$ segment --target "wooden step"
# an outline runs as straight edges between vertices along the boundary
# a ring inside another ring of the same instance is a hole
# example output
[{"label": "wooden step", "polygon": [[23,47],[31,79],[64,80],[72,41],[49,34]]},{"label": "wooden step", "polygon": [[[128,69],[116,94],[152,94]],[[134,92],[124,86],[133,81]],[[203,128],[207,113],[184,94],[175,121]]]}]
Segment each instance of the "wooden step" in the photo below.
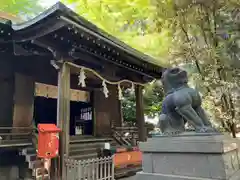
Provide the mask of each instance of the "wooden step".
[{"label": "wooden step", "polygon": [[71,140],[82,139],[92,139],[96,138],[96,137],[89,135],[76,135],[74,136],[70,136],[70,142]]},{"label": "wooden step", "polygon": [[79,155],[89,154],[94,153],[98,153],[99,149],[100,148],[93,148],[95,147],[91,148],[86,148],[88,147],[85,148],[73,149],[69,151],[70,155],[70,156]]},{"label": "wooden step", "polygon": [[70,144],[70,151],[75,149],[79,149],[94,148],[103,148],[104,147],[104,143],[102,142],[99,143],[99,142],[95,143],[80,143]]},{"label": "wooden step", "polygon": [[2,140],[7,140],[5,141],[14,140],[26,140],[24,139],[29,140],[31,139],[31,134],[27,133],[0,133],[0,136]]},{"label": "wooden step", "polygon": [[[36,180],[42,180],[42,175],[43,177],[42,173],[42,169],[40,168],[38,168],[34,170],[32,176],[35,177]],[[46,169],[44,172],[44,180],[50,180],[49,174],[48,173]]]},{"label": "wooden step", "polygon": [[88,153],[90,154],[78,155],[70,156],[71,159],[80,160],[94,159],[98,157],[98,153]]},{"label": "wooden step", "polygon": [[110,138],[88,138],[90,139],[87,138],[85,139],[74,139],[70,141],[71,144],[78,143],[87,143],[102,142],[110,142],[113,140]]},{"label": "wooden step", "polygon": [[16,139],[14,140],[0,140],[0,148],[3,147],[27,147],[32,145],[32,144],[31,140],[27,139]]},{"label": "wooden step", "polygon": [[26,149],[25,147],[22,151],[22,155],[32,154],[36,154],[36,149],[33,147],[27,147]]},{"label": "wooden step", "polygon": [[33,169],[31,170],[38,168],[40,168],[45,165],[44,164],[40,159],[38,159],[34,161],[31,161],[27,164],[29,164],[29,169]]},{"label": "wooden step", "polygon": [[36,161],[38,159],[36,154],[27,154],[25,157],[27,162],[30,163],[32,161]]},{"label": "wooden step", "polygon": [[[21,156],[22,154],[24,158],[25,157],[26,162],[28,166],[27,167],[31,172],[31,176],[35,178],[32,179],[38,180],[42,180],[41,170],[43,166],[44,168],[44,162],[43,164],[42,160],[37,157],[36,149],[32,147],[27,147],[21,151]],[[49,176],[50,175],[46,173],[48,172],[44,172],[44,180],[50,180]],[[37,175],[36,173],[37,171]],[[35,177],[36,176],[38,177]]]},{"label": "wooden step", "polygon": [[115,146],[120,146],[120,144],[115,141],[112,141],[110,142],[111,146],[112,146],[117,147]]}]

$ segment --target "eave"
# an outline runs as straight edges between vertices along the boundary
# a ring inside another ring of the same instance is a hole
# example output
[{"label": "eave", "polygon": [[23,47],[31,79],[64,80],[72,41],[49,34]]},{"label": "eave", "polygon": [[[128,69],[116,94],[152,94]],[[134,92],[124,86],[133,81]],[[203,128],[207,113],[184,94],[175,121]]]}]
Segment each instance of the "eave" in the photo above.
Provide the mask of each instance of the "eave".
[{"label": "eave", "polygon": [[19,49],[19,54],[15,55],[21,55],[21,51],[25,55],[29,54],[54,56],[55,59],[64,58],[72,59],[81,64],[81,58],[84,53],[95,58],[100,62],[107,62],[141,75],[146,77],[149,81],[152,79],[160,79],[163,68],[155,64],[156,60],[134,49],[120,41],[114,37],[101,30],[71,10],[61,3],[57,3],[52,7],[32,20],[17,25],[1,24],[0,27],[0,32],[3,31],[0,35],[0,47],[10,43],[14,44],[14,50]]}]

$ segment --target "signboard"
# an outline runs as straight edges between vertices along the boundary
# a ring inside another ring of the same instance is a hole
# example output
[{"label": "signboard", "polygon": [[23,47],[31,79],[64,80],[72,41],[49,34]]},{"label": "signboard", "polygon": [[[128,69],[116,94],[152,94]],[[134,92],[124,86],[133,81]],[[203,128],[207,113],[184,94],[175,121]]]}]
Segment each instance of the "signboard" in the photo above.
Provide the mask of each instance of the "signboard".
[{"label": "signboard", "polygon": [[[78,135],[87,134],[91,133],[92,130],[88,128],[93,128],[88,126],[93,126],[91,125],[92,121],[92,107],[86,107],[88,108],[84,108],[80,109],[80,115],[77,120],[76,118],[75,121],[75,134]],[[90,131],[90,132],[87,131],[91,130]]]},{"label": "signboard", "polygon": [[[58,87],[56,86],[40,83],[35,83],[35,96],[37,96],[49,98],[57,99],[58,95]],[[86,91],[77,90],[75,89],[71,89],[70,92],[70,100],[73,101],[89,102],[90,100],[90,93]]]}]

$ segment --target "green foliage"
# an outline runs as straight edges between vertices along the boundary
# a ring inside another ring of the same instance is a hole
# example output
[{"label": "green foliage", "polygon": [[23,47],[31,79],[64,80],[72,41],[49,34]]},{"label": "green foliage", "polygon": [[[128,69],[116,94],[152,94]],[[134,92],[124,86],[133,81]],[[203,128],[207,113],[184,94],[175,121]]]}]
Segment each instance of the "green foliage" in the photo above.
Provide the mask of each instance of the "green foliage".
[{"label": "green foliage", "polygon": [[[105,31],[137,49],[156,58],[157,64],[166,66],[183,65],[190,72],[190,79],[197,88],[203,95],[205,107],[210,113],[212,119],[217,119],[218,124],[225,130],[233,130],[234,124],[240,120],[240,92],[239,88],[240,84],[239,78],[240,70],[240,4],[240,0],[152,0],[154,1],[142,0],[63,0],[63,2],[69,5],[74,3],[75,11]],[[31,17],[38,13],[42,10],[34,0],[9,0],[0,2],[0,11],[11,13],[15,15],[27,14],[27,18]],[[153,116],[161,110],[161,103],[163,96],[162,88],[157,83],[153,83],[146,87],[144,95],[145,113],[150,116]],[[124,99],[122,103],[124,116],[128,121],[135,121],[135,96],[126,90]]]},{"label": "green foliage", "polygon": [[155,83],[150,83],[149,85],[145,87],[144,96],[144,100],[145,114],[149,116],[150,117],[154,117],[160,113],[161,111],[162,106],[162,102],[164,95],[163,89],[162,88],[161,83],[157,82],[153,82]]},{"label": "green foliage", "polygon": [[136,122],[136,103],[135,94],[129,91],[130,90],[125,90],[123,93],[124,97],[122,101],[122,107],[123,117],[124,121],[131,122]]},{"label": "green foliage", "polygon": [[[163,90],[159,82],[154,82],[145,87],[143,96],[144,100],[144,109],[145,115],[149,116],[150,117],[154,117],[160,113],[162,105],[163,94]],[[123,114],[124,120],[132,122],[135,122],[136,120],[136,103],[135,94],[133,93],[128,89],[124,92],[124,98],[122,102]]]},{"label": "green foliage", "polygon": [[204,0],[193,0],[181,1],[177,0],[173,1],[156,0],[155,2],[157,7],[161,6],[164,3],[169,4],[171,8],[167,14],[161,14],[162,10],[160,8],[156,16],[156,19],[165,19],[165,24],[160,24],[160,28],[166,28],[165,25],[171,22],[172,26],[169,26],[174,34],[173,41],[175,45],[170,52],[172,59],[171,64],[191,64],[196,71],[192,73],[192,78],[196,86],[202,93],[205,100],[205,106],[211,113],[212,119],[216,119],[223,128],[233,131],[233,127],[236,121],[239,121],[239,113],[235,96],[234,89],[238,89],[239,85],[239,61],[239,47],[240,29],[239,12],[240,2],[237,0],[212,0],[208,1]]},{"label": "green foliage", "polygon": [[[150,1],[142,0],[121,0],[123,1],[115,0],[85,0],[81,1],[75,0],[63,0],[64,3],[70,4],[74,4],[75,10],[76,12],[100,28],[138,50],[157,58],[156,64],[166,66],[168,65],[167,54],[171,45],[171,31],[167,29],[158,30],[155,22],[155,16],[154,12],[156,8]],[[153,83],[145,88],[144,98],[145,114],[154,117],[161,109],[161,103],[163,96],[162,88],[157,83]],[[135,95],[127,90],[124,94],[124,98],[122,102],[123,114],[125,120],[130,121],[135,121],[136,117],[135,99]]]},{"label": "green foliage", "polygon": [[[240,55],[240,33],[240,2],[237,0],[209,0],[188,0],[184,1],[176,0],[155,0],[152,4],[148,4],[146,10],[140,17],[144,19],[145,12],[151,20],[151,25],[147,24],[144,34],[154,34],[153,37],[149,36],[148,38],[154,38],[158,34],[166,33],[168,38],[161,38],[161,43],[157,45],[163,47],[166,43],[169,50],[168,58],[171,65],[188,64],[191,71],[191,79],[196,87],[200,90],[203,95],[204,100],[204,105],[211,114],[211,119],[217,119],[218,124],[222,127],[229,130],[233,127],[235,122],[239,121],[239,98],[239,93],[236,93],[236,89],[239,89],[239,83],[240,65],[239,61]],[[126,42],[142,51],[149,53],[151,48],[143,49],[139,48],[139,44],[131,43],[125,40]],[[134,37],[142,38],[135,29]],[[174,46],[169,43],[171,34]],[[151,111],[157,108],[146,105]],[[155,43],[153,45],[153,51],[157,51]],[[125,16],[132,22],[133,17]],[[149,96],[150,101],[153,99]],[[126,34],[122,34],[124,37]],[[119,13],[123,16],[124,14]],[[149,102],[145,101],[146,104]]]},{"label": "green foliage", "polygon": [[95,24],[100,28],[112,35],[118,38],[129,45],[145,53],[155,57],[159,61],[153,62],[162,65],[167,65],[166,56],[169,49],[171,45],[171,36],[170,32],[166,29],[161,31],[162,32],[155,31],[154,14],[155,7],[149,1],[143,0],[100,0],[81,0],[83,1],[75,0],[63,0],[64,3],[69,4],[74,4],[75,10],[79,14],[91,22]]},{"label": "green foliage", "polygon": [[[176,0],[156,0],[152,1],[138,0],[126,0],[122,1],[112,0],[92,0],[76,1],[72,0],[67,2],[75,4],[78,13],[101,28],[139,50],[158,58],[161,65],[166,63],[169,59],[171,65],[188,64],[192,67],[191,78],[199,90],[203,93],[204,97],[210,96],[214,101],[220,97],[221,105],[220,119],[227,119],[227,122],[236,118],[231,90],[236,82],[231,72],[235,71],[239,57],[238,52],[239,52],[237,43],[238,35],[233,29],[239,29],[239,25],[236,26],[232,16],[239,7],[239,2],[236,0],[223,0],[219,1],[213,0],[208,1],[204,0],[188,0],[184,1]],[[159,97],[148,93],[146,88],[145,110],[147,114],[153,114],[159,111],[160,104]],[[219,109],[219,105],[215,103],[207,107],[215,116],[215,109]],[[132,100],[129,96],[131,103],[127,101],[123,103],[125,109],[129,107],[133,107]],[[126,117],[132,117],[133,111],[127,112]],[[226,33],[231,38],[225,38]],[[160,58],[165,57],[165,62]]]},{"label": "green foliage", "polygon": [[37,0],[2,0],[0,3],[0,12],[8,13],[12,15],[12,16],[21,17],[20,19],[26,20],[27,19],[35,17],[38,14],[43,11],[43,8],[39,5],[39,1]]}]

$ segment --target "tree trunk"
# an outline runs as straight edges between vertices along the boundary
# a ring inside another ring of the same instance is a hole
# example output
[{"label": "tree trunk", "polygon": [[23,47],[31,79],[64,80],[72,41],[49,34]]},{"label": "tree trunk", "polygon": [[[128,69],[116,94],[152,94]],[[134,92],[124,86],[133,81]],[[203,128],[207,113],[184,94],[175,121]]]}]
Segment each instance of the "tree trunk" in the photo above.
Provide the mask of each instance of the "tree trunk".
[{"label": "tree trunk", "polygon": [[233,138],[236,138],[236,124],[233,122],[227,122],[228,129],[231,133]]},{"label": "tree trunk", "polygon": [[236,124],[235,123],[231,123],[230,130],[231,128],[232,137],[235,138],[236,138]]},{"label": "tree trunk", "polygon": [[146,130],[144,116],[144,110],[143,105],[144,107],[143,100],[143,87],[138,85],[135,88],[136,104],[136,122],[138,129],[138,135],[139,141],[143,142],[146,141]]}]

